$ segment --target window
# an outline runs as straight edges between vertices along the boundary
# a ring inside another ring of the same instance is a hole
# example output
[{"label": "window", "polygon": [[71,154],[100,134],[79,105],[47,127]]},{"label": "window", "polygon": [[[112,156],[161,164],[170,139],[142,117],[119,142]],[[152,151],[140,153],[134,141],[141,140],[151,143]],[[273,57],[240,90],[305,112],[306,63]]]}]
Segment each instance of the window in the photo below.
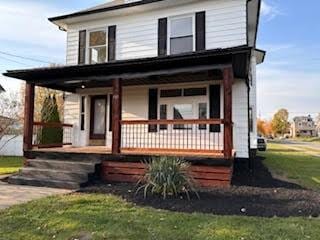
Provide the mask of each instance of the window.
[{"label": "window", "polygon": [[251,134],[253,131],[253,110],[251,106],[249,109],[249,127]]},{"label": "window", "polygon": [[[160,120],[166,120],[167,118],[167,105],[163,104],[164,105],[160,105]],[[165,125],[160,125],[160,130],[167,130],[167,127],[169,126]]]},{"label": "window", "polygon": [[179,97],[182,96],[182,89],[170,89],[166,90],[161,90],[160,95],[161,98],[175,97]]},{"label": "window", "polygon": [[107,43],[106,38],[107,40],[106,34],[106,30],[100,30],[98,31],[93,31],[89,33],[89,63],[91,64],[102,63],[106,62],[107,56]]},{"label": "window", "polygon": [[80,121],[81,131],[84,131],[85,129],[85,98],[83,95],[81,98],[81,112]]},{"label": "window", "polygon": [[[173,106],[173,119],[175,120],[188,119],[192,119],[193,117],[193,105],[191,104],[177,104]],[[188,129],[188,126],[187,128],[182,124],[176,124],[175,126],[174,124],[174,129]]]},{"label": "window", "polygon": [[[207,103],[199,103],[199,119],[207,119]],[[199,126],[199,130],[206,130],[207,128],[206,124],[200,124]]]},{"label": "window", "polygon": [[170,45],[170,54],[176,54],[188,52],[192,52],[194,49],[194,22],[194,17],[192,16],[187,16],[189,17],[184,17],[174,18],[170,20],[170,31],[169,35],[170,41],[169,39]]},{"label": "window", "polygon": [[207,89],[205,88],[187,88],[189,89],[184,89],[184,96],[203,96],[207,95]]}]

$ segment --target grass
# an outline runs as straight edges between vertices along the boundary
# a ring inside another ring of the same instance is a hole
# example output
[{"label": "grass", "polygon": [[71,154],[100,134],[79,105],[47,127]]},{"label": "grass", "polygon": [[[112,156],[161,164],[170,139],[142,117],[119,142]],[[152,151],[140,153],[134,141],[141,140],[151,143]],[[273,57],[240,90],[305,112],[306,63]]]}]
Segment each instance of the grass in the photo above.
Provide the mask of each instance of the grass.
[{"label": "grass", "polygon": [[281,175],[307,188],[318,190],[320,189],[320,157],[312,156],[307,153],[305,149],[298,150],[294,150],[283,144],[275,143],[269,143],[268,146],[268,152],[258,154],[266,158],[264,162],[271,171],[277,175]]},{"label": "grass", "polygon": [[119,198],[111,195],[91,194],[72,194],[55,197],[51,197],[16,206],[0,212],[0,240],[12,240],[25,239],[40,240],[55,239],[59,240],[74,239],[80,239],[85,236],[92,236],[92,239],[125,240],[147,239],[154,240],[222,240],[286,240],[317,239],[320,235],[320,219],[294,218],[263,218],[249,217],[219,216],[197,213],[191,214],[172,212],[144,207],[138,207]]},{"label": "grass", "polygon": [[320,143],[320,137],[297,137],[299,138],[294,138],[294,140],[304,142],[313,142]]},{"label": "grass", "polygon": [[21,157],[12,157],[0,156],[0,175],[15,173],[16,172],[22,167],[23,163],[23,158]]}]

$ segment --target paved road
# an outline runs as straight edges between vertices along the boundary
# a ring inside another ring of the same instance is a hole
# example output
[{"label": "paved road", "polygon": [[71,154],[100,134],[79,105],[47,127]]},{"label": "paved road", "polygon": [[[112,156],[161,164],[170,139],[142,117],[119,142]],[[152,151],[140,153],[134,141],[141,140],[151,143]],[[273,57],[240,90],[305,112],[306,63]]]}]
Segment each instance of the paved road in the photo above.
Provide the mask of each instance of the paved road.
[{"label": "paved road", "polygon": [[0,181],[0,210],[3,209],[7,208],[14,205],[24,203],[33,200],[53,195],[64,194],[70,193],[73,192],[69,190],[55,189],[51,188],[35,187],[25,186],[11,185],[4,182]]}]

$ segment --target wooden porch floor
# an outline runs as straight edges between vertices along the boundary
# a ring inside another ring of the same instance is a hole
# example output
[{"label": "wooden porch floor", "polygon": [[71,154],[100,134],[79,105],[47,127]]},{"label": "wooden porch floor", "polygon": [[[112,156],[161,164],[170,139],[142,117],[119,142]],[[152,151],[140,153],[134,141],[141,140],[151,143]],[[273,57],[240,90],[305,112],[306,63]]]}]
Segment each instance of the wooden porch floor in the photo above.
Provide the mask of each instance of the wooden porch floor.
[{"label": "wooden porch floor", "polygon": [[[159,156],[163,155],[170,156],[192,157],[196,157],[219,158],[224,158],[223,152],[199,151],[178,150],[148,149],[122,149],[121,152],[122,155],[143,155],[147,156],[154,155]],[[47,152],[70,153],[98,154],[112,155],[111,149],[103,146],[98,146],[76,147],[66,146],[61,148],[35,148],[31,151]]]}]

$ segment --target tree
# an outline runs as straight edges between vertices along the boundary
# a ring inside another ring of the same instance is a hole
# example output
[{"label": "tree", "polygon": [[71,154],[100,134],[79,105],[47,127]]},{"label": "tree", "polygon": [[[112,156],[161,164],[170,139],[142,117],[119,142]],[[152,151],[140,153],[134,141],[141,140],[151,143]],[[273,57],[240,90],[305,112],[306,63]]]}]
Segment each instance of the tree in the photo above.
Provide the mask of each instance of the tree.
[{"label": "tree", "polygon": [[262,119],[258,119],[257,124],[258,134],[262,136],[272,136],[273,134],[273,133],[270,121],[267,121]]},{"label": "tree", "polygon": [[[41,115],[41,122],[48,123],[61,123],[58,108],[57,101],[55,95],[51,96],[50,95],[45,98],[45,99],[42,106]],[[40,140],[40,144],[43,145],[61,145],[63,141],[63,131],[62,127],[56,127],[44,126],[39,134],[41,134]]]},{"label": "tree", "polygon": [[[0,150],[5,147],[6,144],[21,134],[22,130],[20,126],[22,121],[21,115],[22,109],[22,105],[19,97],[17,92],[3,92],[1,93],[0,94],[0,139],[1,143],[0,144]],[[9,136],[8,140],[4,138],[5,136]],[[2,141],[1,140],[5,140],[6,141]]]},{"label": "tree", "polygon": [[[54,90],[42,87],[35,87],[35,91],[34,110],[34,120],[37,121],[41,121],[42,117],[41,113],[42,111],[43,104],[45,100],[48,96],[55,96],[58,107],[58,110],[61,118],[63,119],[64,109],[64,95],[62,91]],[[25,90],[25,85],[23,84],[21,88],[21,101],[23,104],[24,100]],[[49,106],[48,107],[48,112],[50,112],[49,109],[53,109],[53,107]],[[23,112],[21,115],[23,116]]]},{"label": "tree", "polygon": [[284,136],[283,135],[289,132],[290,126],[290,124],[288,120],[289,118],[289,112],[285,109],[280,109],[273,117],[271,124],[272,129],[275,134]]}]

